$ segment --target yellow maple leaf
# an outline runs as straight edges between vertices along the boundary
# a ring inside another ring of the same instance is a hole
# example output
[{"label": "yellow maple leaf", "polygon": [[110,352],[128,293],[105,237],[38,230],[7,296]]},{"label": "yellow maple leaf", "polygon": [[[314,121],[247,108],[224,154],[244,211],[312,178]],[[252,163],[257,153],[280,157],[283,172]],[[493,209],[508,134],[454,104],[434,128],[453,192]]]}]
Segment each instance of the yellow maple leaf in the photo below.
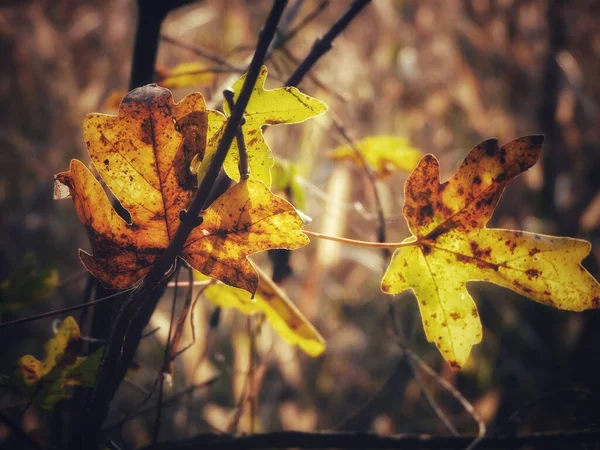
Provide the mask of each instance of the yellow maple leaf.
[{"label": "yellow maple leaf", "polygon": [[323,338],[288,297],[282,289],[261,269],[257,267],[259,278],[259,284],[254,300],[247,291],[221,284],[212,285],[207,287],[204,293],[211,302],[222,307],[232,307],[247,315],[253,315],[262,312],[273,326],[274,330],[290,344],[297,345],[310,356],[319,356],[325,349],[325,343]]},{"label": "yellow maple leaf", "polygon": [[45,409],[50,409],[65,396],[65,387],[77,385],[93,386],[97,369],[100,364],[103,348],[86,357],[77,356],[81,336],[79,328],[75,320],[69,316],[63,322],[57,331],[56,335],[45,344],[45,360],[41,361],[31,355],[24,355],[19,359],[16,372],[7,383],[20,389],[25,396],[33,398],[34,403]]},{"label": "yellow maple leaf", "polygon": [[256,180],[244,180],[229,189],[215,201],[203,214],[204,221],[190,235],[184,246],[182,257],[189,262],[192,267],[206,275],[219,280],[226,284],[243,289],[254,294],[258,286],[258,276],[254,267],[246,257],[250,254],[269,249],[296,249],[309,243],[308,237],[300,230],[304,223],[293,206],[284,199],[270,192],[264,183]]},{"label": "yellow maple leaf", "polygon": [[[383,178],[392,174],[397,171],[411,172],[417,165],[423,155],[422,151],[410,145],[408,139],[402,137],[390,136],[368,136],[357,142],[356,148],[361,154],[368,165],[374,170],[375,174],[378,178]],[[357,155],[355,150],[350,145],[343,145],[328,153],[328,157],[335,160],[349,160],[361,168],[362,164],[361,158]]]},{"label": "yellow maple leaf", "polygon": [[[107,287],[124,289],[133,285],[147,273],[169,244],[179,227],[181,211],[186,208],[193,190],[195,177],[188,171],[192,154],[202,153],[205,146],[208,121],[204,100],[201,94],[191,94],[175,105],[169,91],[153,84],[129,92],[121,103],[118,116],[92,114],[87,116],[84,125],[84,137],[94,166],[108,187],[132,217],[132,223],[127,223],[115,212],[101,185],[82,162],[73,160],[68,171],[56,175],[56,197],[72,196],[80,220],[86,225],[94,256],[82,251],[80,256],[87,269]],[[259,278],[247,258],[252,253],[273,248],[295,249],[309,242],[300,229],[304,224],[291,204],[271,193],[265,185],[255,180],[247,180],[230,188],[203,213],[203,224],[192,231],[180,256],[202,273],[254,293]]]},{"label": "yellow maple leaf", "polygon": [[426,155],[406,181],[404,214],[412,234],[395,252],[382,281],[382,290],[393,295],[411,288],[417,296],[427,339],[434,343],[451,366],[456,369],[462,367],[468,358],[472,346],[480,342],[482,335],[481,323],[474,301],[466,289],[466,282],[473,280],[489,281],[513,290],[535,301],[558,308],[575,311],[600,307],[600,285],[580,264],[591,248],[590,243],[578,239],[546,236],[520,231],[485,228],[505,187],[509,181],[533,165],[539,157],[543,140],[543,136],[526,136],[499,147],[496,139],[486,140],[472,149],[457,172],[450,180],[440,184],[438,161],[433,155]]},{"label": "yellow maple leaf", "polygon": [[[274,163],[271,155],[271,151],[263,136],[262,129],[264,125],[290,124],[299,123],[316,116],[323,114],[327,109],[327,105],[319,100],[304,94],[294,87],[286,87],[270,90],[265,89],[264,85],[267,77],[267,68],[263,66],[254,87],[244,115],[245,123],[242,128],[248,155],[250,178],[262,181],[269,187],[271,186],[271,175],[270,170]],[[229,177],[236,181],[240,179],[238,167],[239,159],[239,152],[235,140],[224,163],[224,169]],[[210,113],[209,120],[214,124],[209,126],[209,142],[213,137],[212,132],[221,133],[227,117],[215,111]],[[246,75],[244,75],[233,84],[234,100],[236,101],[241,91]],[[230,114],[229,106],[225,103],[224,108],[225,114]]]}]

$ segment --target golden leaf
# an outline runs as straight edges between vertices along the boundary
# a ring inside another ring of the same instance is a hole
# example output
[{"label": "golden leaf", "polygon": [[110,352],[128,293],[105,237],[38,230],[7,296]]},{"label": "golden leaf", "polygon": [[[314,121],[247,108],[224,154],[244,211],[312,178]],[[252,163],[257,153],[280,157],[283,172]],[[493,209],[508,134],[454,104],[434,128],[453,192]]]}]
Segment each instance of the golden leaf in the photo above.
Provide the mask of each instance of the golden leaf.
[{"label": "golden leaf", "polygon": [[[195,182],[189,170],[192,155],[205,152],[208,118],[203,97],[199,94],[191,94],[175,105],[169,91],[153,84],[129,92],[121,103],[118,116],[92,114],[87,116],[84,125],[84,136],[94,166],[108,187],[130,214],[133,222],[127,223],[114,210],[100,183],[80,161],[72,160],[69,171],[55,175],[57,197],[72,196],[80,220],[86,225],[93,253],[79,252],[83,263],[107,287],[124,289],[130,287],[146,275],[171,241],[180,224],[180,212],[187,207]],[[254,292],[258,283],[258,278],[246,255],[271,248],[296,248],[307,243],[309,239],[301,233],[302,221],[291,204],[269,192],[268,188],[258,181],[251,180],[232,187],[203,213],[204,223],[191,232],[181,256],[196,269],[223,282]]]},{"label": "golden leaf", "polygon": [[258,285],[258,274],[247,258],[250,254],[269,249],[296,249],[309,243],[308,237],[300,230],[304,223],[293,206],[288,202],[272,193],[262,182],[255,180],[244,180],[229,189],[214,202],[203,214],[203,223],[195,228],[185,244],[182,256],[193,268],[206,275],[219,280],[229,285],[244,289],[254,294]]},{"label": "golden leaf", "polygon": [[467,281],[476,280],[489,281],[513,290],[538,302],[559,308],[575,311],[600,307],[600,284],[579,264],[591,249],[590,243],[578,239],[546,236],[511,230],[485,228],[507,183],[534,164],[539,158],[543,136],[528,136],[509,142],[500,148],[496,139],[486,140],[472,149],[455,175],[445,183],[439,184],[439,164],[433,155],[426,155],[406,181],[404,214],[413,235],[396,250],[382,281],[382,290],[393,295],[411,288],[417,296],[427,339],[434,343],[452,367],[458,369],[466,362],[472,346],[480,342],[482,335],[481,324],[475,303],[465,287]]}]

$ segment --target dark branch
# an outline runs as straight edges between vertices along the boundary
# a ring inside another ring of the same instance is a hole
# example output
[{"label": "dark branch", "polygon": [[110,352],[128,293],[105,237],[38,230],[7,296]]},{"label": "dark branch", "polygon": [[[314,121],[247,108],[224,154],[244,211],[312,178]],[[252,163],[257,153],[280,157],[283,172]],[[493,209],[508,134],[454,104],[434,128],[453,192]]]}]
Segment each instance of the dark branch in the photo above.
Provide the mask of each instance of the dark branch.
[{"label": "dark branch", "polygon": [[[107,415],[109,406],[132,360],[145,328],[168,282],[168,273],[195,225],[189,221],[183,221],[180,225],[173,239],[141,284],[126,300],[119,311],[114,321],[110,336],[98,374],[94,391],[86,411],[86,426],[82,427],[79,448],[91,449],[98,445],[102,425]],[[287,0],[276,0],[261,32],[254,56],[250,64],[244,85],[226,126],[221,140],[205,176],[192,200],[187,212],[190,217],[197,217],[206,204],[215,181],[237,131],[257,79],[266,54],[277,28],[278,23],[287,3]]]},{"label": "dark branch", "polygon": [[138,0],[138,24],[136,32],[129,86],[130,90],[153,82],[154,70],[157,54],[160,36],[160,31],[162,23],[167,15],[173,10],[179,7],[193,2],[193,0],[174,0],[170,1],[158,0]]},{"label": "dark branch", "polygon": [[336,37],[343,32],[350,23],[371,0],[354,0],[346,12],[342,16],[322,38],[316,40],[309,53],[288,80],[285,86],[297,86],[303,78],[320,58],[332,48],[332,44]]},{"label": "dark branch", "polygon": [[[208,448],[212,450],[228,449],[310,448],[379,449],[416,449],[429,448],[464,449],[476,438],[472,436],[451,436],[405,435],[384,436],[368,433],[317,432],[311,433],[291,431],[287,432],[277,432],[236,437],[229,435],[203,435],[184,441],[162,443],[153,448],[157,450],[197,450]],[[481,440],[477,446],[478,449],[506,448],[520,448],[525,446],[535,449],[566,448],[579,448],[584,444],[594,444],[600,440],[600,429],[587,429],[576,431],[557,431],[518,436],[488,438]]]}]

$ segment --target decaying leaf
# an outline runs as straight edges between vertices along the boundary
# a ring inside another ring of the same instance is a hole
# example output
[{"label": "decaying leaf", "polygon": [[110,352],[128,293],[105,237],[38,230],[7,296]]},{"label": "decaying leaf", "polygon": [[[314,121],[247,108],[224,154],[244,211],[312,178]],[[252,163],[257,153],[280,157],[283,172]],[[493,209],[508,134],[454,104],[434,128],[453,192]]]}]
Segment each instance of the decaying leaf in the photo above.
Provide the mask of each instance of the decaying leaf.
[{"label": "decaying leaf", "polygon": [[62,323],[55,336],[46,343],[44,360],[40,361],[31,355],[26,355],[20,358],[16,372],[7,383],[19,388],[25,396],[33,399],[33,403],[45,409],[52,409],[56,403],[65,396],[65,386],[81,385],[90,387],[94,385],[97,370],[101,360],[103,349],[99,349],[91,355],[86,357],[77,356],[79,350],[81,339],[79,328],[75,320],[69,316]]},{"label": "decaying leaf", "polygon": [[298,309],[281,288],[280,289],[266,273],[257,267],[259,275],[259,284],[254,300],[247,291],[220,284],[215,284],[207,287],[204,293],[209,300],[220,307],[232,307],[247,315],[263,313],[272,325],[275,331],[291,345],[297,345],[310,356],[319,356],[325,349],[325,343],[323,338]]},{"label": "decaying leaf", "polygon": [[[269,187],[271,186],[271,177],[270,170],[273,165],[273,160],[270,149],[263,136],[262,127],[266,125],[289,124],[300,123],[310,118],[323,114],[328,108],[323,102],[302,93],[295,87],[285,87],[272,90],[264,89],[267,73],[267,69],[264,65],[261,70],[245,112],[245,123],[242,128],[248,154],[250,173],[250,178],[262,181]],[[235,180],[239,180],[239,153],[235,140],[224,164],[224,169],[229,177]],[[215,124],[214,128],[209,127],[209,141],[212,137],[211,130],[213,129],[220,133],[225,126],[217,127],[218,122],[225,123],[226,117],[219,113],[210,116],[210,118]],[[236,101],[241,91],[246,75],[244,75],[231,86],[234,91],[234,100]],[[225,114],[230,114],[229,106],[225,103],[224,108]],[[216,138],[221,139],[217,133]]]},{"label": "decaying leaf", "polygon": [[[189,171],[192,155],[204,152],[208,119],[203,97],[199,94],[191,94],[175,105],[169,91],[152,84],[129,92],[121,103],[118,116],[92,114],[87,116],[84,125],[84,137],[94,166],[108,187],[130,214],[132,223],[126,223],[114,210],[100,183],[80,161],[72,160],[69,171],[55,175],[58,197],[72,196],[80,220],[86,225],[94,256],[82,251],[80,255],[85,267],[107,287],[125,289],[145,276],[170,242],[179,226],[180,212],[187,207],[196,180]],[[258,283],[256,272],[246,258],[249,254],[272,248],[294,249],[308,242],[308,238],[301,233],[302,221],[291,204],[269,192],[268,188],[258,181],[250,180],[234,186],[213,203],[203,214],[204,223],[191,233],[181,256],[200,272],[229,284],[254,292]]]},{"label": "decaying leaf", "polygon": [[194,87],[204,85],[209,85],[215,81],[215,72],[200,62],[197,61],[181,63],[169,69],[158,69],[156,75],[156,83],[162,87],[169,88]]},{"label": "decaying leaf", "polygon": [[476,280],[489,281],[513,290],[531,299],[557,308],[576,311],[600,307],[600,285],[580,264],[591,248],[590,243],[578,239],[546,236],[511,230],[485,228],[505,187],[509,181],[533,165],[539,157],[543,140],[543,136],[528,136],[509,142],[500,148],[496,139],[486,140],[472,149],[455,175],[445,183],[439,184],[439,164],[433,155],[426,155],[406,182],[404,214],[413,235],[394,254],[382,281],[382,290],[393,295],[411,288],[417,296],[427,339],[435,343],[444,357],[454,369],[458,369],[466,362],[472,346],[481,341],[482,329],[477,308],[465,286],[466,281]]},{"label": "decaying leaf", "polygon": [[[383,178],[392,174],[397,171],[402,171],[410,173],[417,165],[423,155],[422,151],[410,145],[408,139],[394,136],[369,136],[356,143],[356,148],[361,154],[367,163],[374,171],[378,178]],[[363,163],[352,147],[348,145],[343,145],[328,153],[327,156],[335,160],[349,160],[361,168]]]},{"label": "decaying leaf", "polygon": [[186,242],[181,256],[194,268],[204,274],[227,284],[255,293],[258,285],[258,276],[254,267],[246,257],[251,254],[268,249],[280,248],[289,250],[298,248],[309,243],[309,238],[300,230],[304,223],[293,206],[284,199],[273,194],[262,182],[254,180],[244,180],[229,189],[214,202],[203,214],[204,222],[195,229]]}]

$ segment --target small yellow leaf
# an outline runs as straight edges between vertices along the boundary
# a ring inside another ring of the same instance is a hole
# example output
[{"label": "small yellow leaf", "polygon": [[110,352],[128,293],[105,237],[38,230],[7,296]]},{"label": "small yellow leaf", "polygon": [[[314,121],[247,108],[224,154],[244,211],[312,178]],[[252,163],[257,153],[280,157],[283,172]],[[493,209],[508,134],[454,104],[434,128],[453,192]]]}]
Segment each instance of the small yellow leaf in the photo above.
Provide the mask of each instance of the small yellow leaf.
[{"label": "small yellow leaf", "polygon": [[[273,160],[270,149],[263,136],[262,129],[263,125],[291,124],[298,123],[322,114],[327,110],[327,105],[316,99],[302,93],[295,87],[285,87],[267,91],[264,87],[267,76],[267,68],[263,66],[254,87],[244,115],[245,123],[242,128],[248,154],[250,173],[250,178],[262,181],[270,188],[271,180],[270,170],[273,165]],[[224,164],[224,169],[229,177],[236,181],[240,179],[238,170],[239,154],[235,140]],[[237,100],[246,77],[244,74],[232,87],[234,91],[234,100]],[[230,115],[229,106],[225,103],[224,108],[225,114]]]},{"label": "small yellow leaf", "polygon": [[259,278],[258,288],[254,299],[246,291],[221,284],[217,284],[207,287],[205,291],[206,297],[215,304],[222,307],[232,307],[247,315],[251,315],[262,312],[272,325],[275,331],[291,345],[297,345],[310,356],[319,356],[325,349],[325,343],[323,338],[298,309],[281,288],[278,287],[266,273],[257,267]]},{"label": "small yellow leaf", "polygon": [[214,82],[216,76],[214,71],[206,67],[202,62],[189,62],[181,63],[167,70],[158,70],[156,83],[163,87],[172,89],[173,88],[192,87],[204,85],[209,85]]},{"label": "small yellow leaf", "polygon": [[527,136],[510,142],[500,147],[495,139],[484,141],[470,152],[456,174],[447,182],[439,184],[439,164],[433,155],[426,155],[406,181],[404,214],[413,235],[396,250],[382,281],[382,290],[393,295],[411,288],[417,296],[427,339],[434,343],[451,366],[456,369],[464,366],[473,345],[481,341],[482,329],[476,306],[465,286],[471,280],[489,281],[513,290],[538,302],[558,308],[575,311],[600,307],[600,285],[580,264],[591,248],[588,242],[578,239],[546,236],[511,230],[485,228],[507,183],[534,164],[539,157],[543,140],[542,136]]},{"label": "small yellow leaf", "polygon": [[[417,165],[423,155],[422,151],[410,145],[408,139],[394,136],[370,136],[363,139],[356,144],[356,148],[361,154],[369,166],[374,170],[377,177],[382,178],[390,175],[397,171],[402,171],[410,173]],[[362,168],[362,163],[361,159],[353,148],[347,145],[343,145],[328,153],[327,156],[335,160],[349,160],[358,166]]]},{"label": "small yellow leaf", "polygon": [[51,409],[65,394],[65,387],[77,385],[91,386],[95,383],[96,373],[102,357],[103,348],[88,357],[77,357],[80,341],[80,330],[75,320],[71,317],[67,317],[60,326],[55,336],[46,343],[44,360],[40,361],[31,355],[25,355],[19,359],[17,371],[15,375],[9,379],[8,383],[20,389],[25,396],[33,398],[34,403],[45,409]]}]

